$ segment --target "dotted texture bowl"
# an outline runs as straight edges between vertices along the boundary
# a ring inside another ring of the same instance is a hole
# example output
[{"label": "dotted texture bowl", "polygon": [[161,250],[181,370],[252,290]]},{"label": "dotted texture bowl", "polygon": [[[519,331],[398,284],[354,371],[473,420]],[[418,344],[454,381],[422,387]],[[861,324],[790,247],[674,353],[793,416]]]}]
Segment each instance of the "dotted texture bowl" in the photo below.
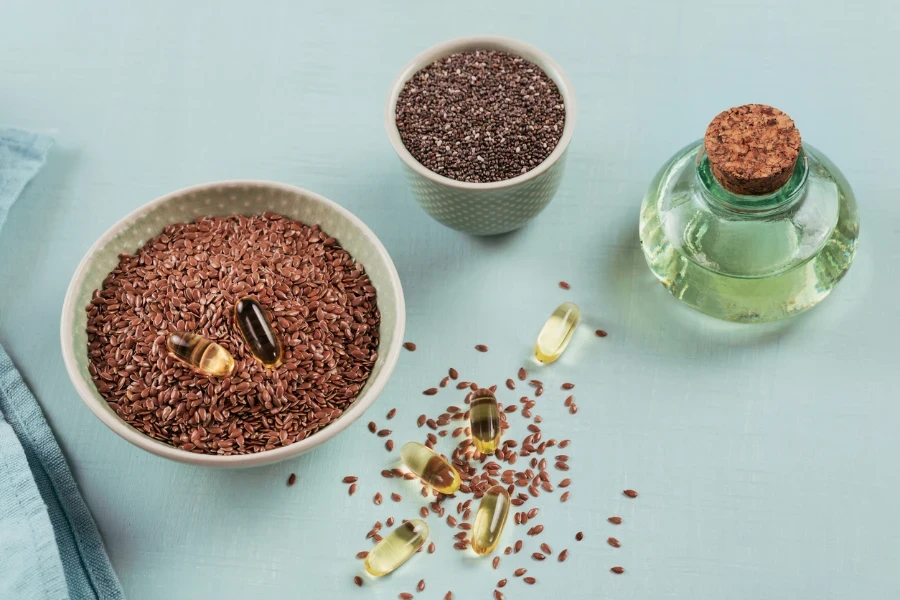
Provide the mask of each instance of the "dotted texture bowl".
[{"label": "dotted texture bowl", "polygon": [[[566,151],[574,131],[576,120],[576,103],[571,84],[557,63],[539,49],[514,39],[494,36],[473,36],[448,41],[430,48],[413,59],[403,70],[393,83],[386,107],[385,122],[390,141],[403,163],[405,173],[415,199],[429,215],[448,227],[474,235],[490,235],[508,232],[519,228],[543,210],[556,194],[562,178]],[[542,68],[557,86],[565,103],[566,118],[562,136],[554,151],[540,165],[524,174],[508,180],[488,183],[470,183],[457,181],[430,171],[415,159],[405,147],[396,124],[396,103],[405,83],[422,68],[450,54],[474,50],[501,50],[520,56]]]},{"label": "dotted texture bowl", "polygon": [[[236,181],[206,184],[181,190],[160,198],[138,209],[117,223],[98,240],[80,263],[67,291],[62,313],[61,339],[64,361],[71,380],[82,399],[96,416],[113,431],[136,446],[163,457],[181,462],[214,467],[244,467],[268,464],[301,454],[327,441],[345,429],[368,409],[383,389],[395,366],[400,352],[405,324],[405,305],[399,277],[388,253],[373,232],[350,212],[319,195],[288,185],[257,181]],[[334,422],[305,439],[285,447],[252,454],[229,456],[198,454],[181,450],[152,438],[133,428],[118,416],[96,389],[88,372],[86,307],[104,279],[117,264],[119,253],[133,253],[149,239],[171,224],[190,221],[202,216],[242,214],[259,214],[267,211],[277,213],[311,224],[318,224],[363,265],[377,292],[377,303],[381,313],[379,355],[367,383],[351,406]]]}]

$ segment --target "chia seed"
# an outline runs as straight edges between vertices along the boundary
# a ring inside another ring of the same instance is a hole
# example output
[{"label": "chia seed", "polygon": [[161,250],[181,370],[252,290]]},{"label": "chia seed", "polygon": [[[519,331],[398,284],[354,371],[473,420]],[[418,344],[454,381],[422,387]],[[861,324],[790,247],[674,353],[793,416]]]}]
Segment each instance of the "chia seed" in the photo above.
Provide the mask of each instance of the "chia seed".
[{"label": "chia seed", "polygon": [[550,155],[561,138],[566,117],[564,102],[555,83],[536,65],[518,56],[504,52],[479,50],[454,54],[441,59],[417,72],[405,85],[398,98],[396,110],[396,123],[403,143],[416,160],[433,172],[455,180],[476,183],[500,181],[519,176],[536,167]]}]

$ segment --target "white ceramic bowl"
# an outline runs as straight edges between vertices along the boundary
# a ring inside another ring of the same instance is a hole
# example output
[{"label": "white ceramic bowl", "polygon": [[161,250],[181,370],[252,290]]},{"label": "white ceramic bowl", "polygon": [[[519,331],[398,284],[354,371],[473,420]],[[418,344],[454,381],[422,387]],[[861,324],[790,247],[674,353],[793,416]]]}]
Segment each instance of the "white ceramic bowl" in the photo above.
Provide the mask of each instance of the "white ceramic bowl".
[{"label": "white ceramic bowl", "polygon": [[[382,391],[398,360],[405,326],[405,307],[401,283],[390,256],[373,232],[350,212],[324,197],[289,185],[259,181],[232,181],[207,184],[186,188],[159,198],[136,210],[111,227],[91,248],[78,266],[65,296],[61,326],[61,343],[65,365],[76,390],[93,413],[115,433],[143,450],[176,461],[204,466],[234,468],[269,464],[304,453],[336,436],[364,413]],[[241,214],[259,214],[268,211],[281,214],[309,224],[318,224],[363,265],[377,292],[377,303],[381,313],[379,356],[367,383],[355,400],[336,421],[305,439],[288,446],[253,454],[226,456],[199,454],[181,450],[147,436],[122,420],[98,392],[88,372],[86,309],[94,291],[117,264],[119,253],[133,253],[148,239],[160,233],[165,226],[179,222],[187,222],[201,216]]]},{"label": "white ceramic bowl", "polygon": [[[470,36],[447,41],[429,48],[410,61],[394,81],[390,91],[385,113],[385,125],[392,145],[402,161],[408,182],[417,201],[428,214],[446,226],[475,235],[490,235],[508,232],[519,228],[545,208],[557,192],[563,175],[565,154],[575,128],[577,108],[572,85],[558,64],[544,52],[533,46],[514,39],[496,36]],[[537,167],[515,178],[491,183],[473,183],[457,181],[438,174],[428,169],[416,160],[403,144],[396,123],[396,102],[406,82],[422,68],[448,55],[473,50],[500,50],[520,56],[540,67],[555,83],[564,101],[566,116],[562,137],[551,154]]]}]

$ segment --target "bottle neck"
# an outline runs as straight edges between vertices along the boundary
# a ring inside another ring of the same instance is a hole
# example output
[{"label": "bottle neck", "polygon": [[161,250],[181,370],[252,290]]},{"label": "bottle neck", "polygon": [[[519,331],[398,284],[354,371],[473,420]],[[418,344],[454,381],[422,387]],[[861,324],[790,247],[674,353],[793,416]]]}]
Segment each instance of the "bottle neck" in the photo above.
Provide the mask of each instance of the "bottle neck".
[{"label": "bottle neck", "polygon": [[725,189],[714,176],[705,150],[701,150],[697,160],[697,181],[706,200],[712,204],[725,210],[750,216],[766,216],[791,208],[801,197],[806,185],[809,171],[808,160],[805,151],[801,148],[793,173],[788,181],[779,189],[769,194],[761,195],[739,195]]}]

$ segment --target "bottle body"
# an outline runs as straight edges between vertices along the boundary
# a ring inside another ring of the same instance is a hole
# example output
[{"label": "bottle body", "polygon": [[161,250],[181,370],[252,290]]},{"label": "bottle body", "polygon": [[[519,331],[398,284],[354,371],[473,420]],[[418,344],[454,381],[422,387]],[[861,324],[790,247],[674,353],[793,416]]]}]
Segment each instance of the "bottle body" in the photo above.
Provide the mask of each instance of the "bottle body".
[{"label": "bottle body", "polygon": [[807,310],[827,297],[849,268],[858,244],[859,221],[855,198],[844,176],[825,156],[805,144],[790,180],[776,192],[765,196],[738,196],[727,191],[713,178],[701,141],[682,149],[658,172],[643,201],[640,220],[640,239],[645,258],[656,277],[677,298],[700,312],[725,320],[746,323],[776,321]]}]

